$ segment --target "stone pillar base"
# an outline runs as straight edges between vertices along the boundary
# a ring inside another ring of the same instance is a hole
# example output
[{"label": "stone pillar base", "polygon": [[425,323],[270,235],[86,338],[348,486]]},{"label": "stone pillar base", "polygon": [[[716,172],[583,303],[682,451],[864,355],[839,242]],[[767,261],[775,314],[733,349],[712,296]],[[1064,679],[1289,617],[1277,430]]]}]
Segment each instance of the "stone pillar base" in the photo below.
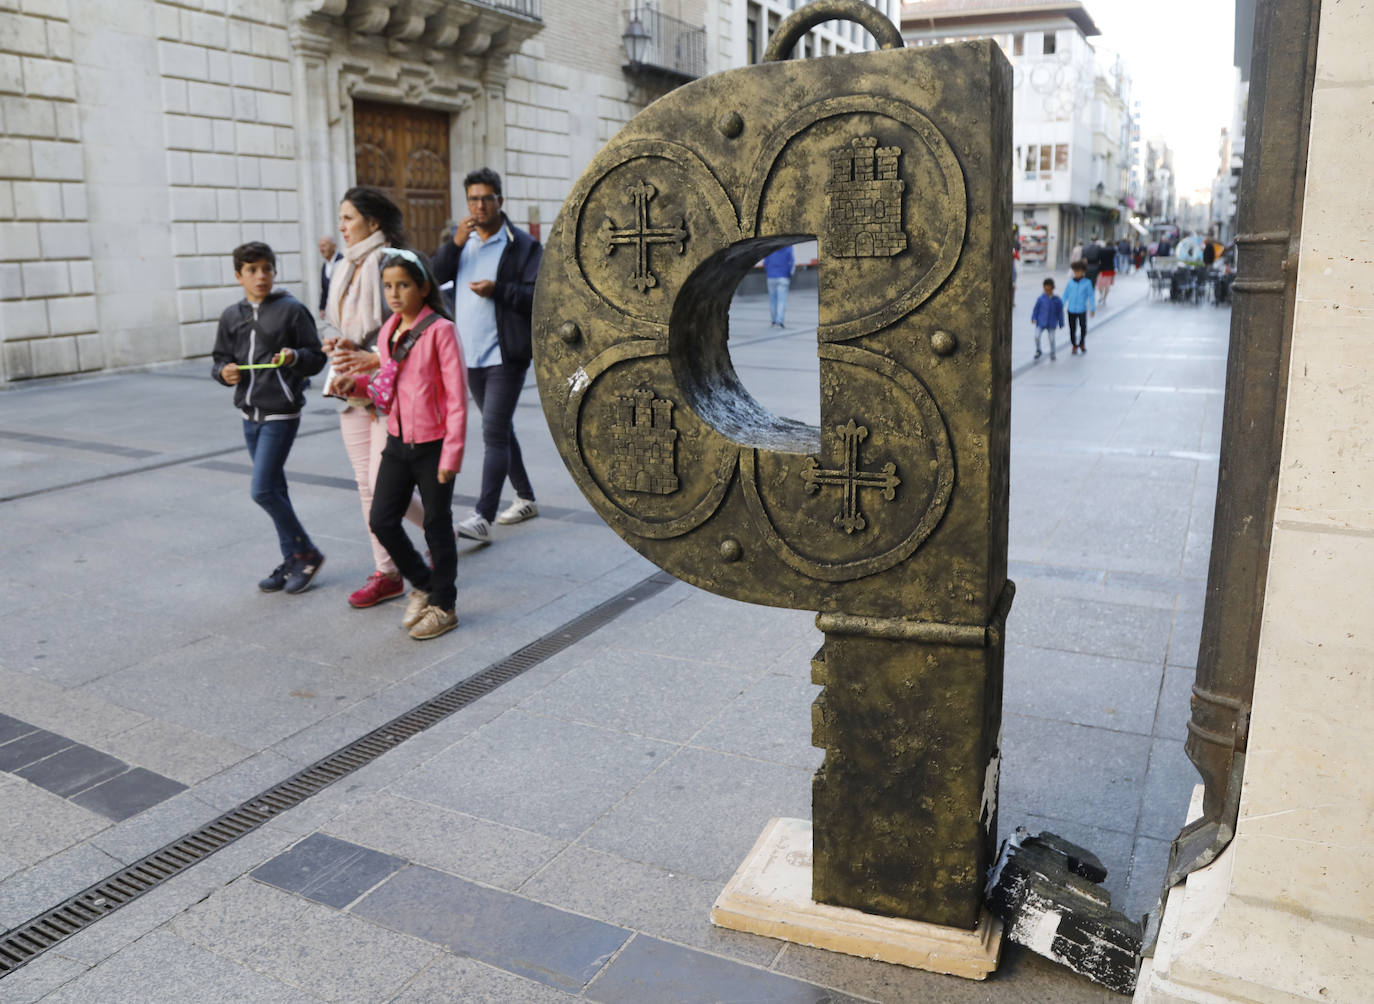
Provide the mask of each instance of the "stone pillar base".
[{"label": "stone pillar base", "polygon": [[1002,923],[983,909],[978,928],[969,930],[865,913],[857,910],[817,903],[811,899],[811,821],[774,817],[716,901],[710,916],[715,925],[818,948],[980,981],[997,968],[1002,941]]}]

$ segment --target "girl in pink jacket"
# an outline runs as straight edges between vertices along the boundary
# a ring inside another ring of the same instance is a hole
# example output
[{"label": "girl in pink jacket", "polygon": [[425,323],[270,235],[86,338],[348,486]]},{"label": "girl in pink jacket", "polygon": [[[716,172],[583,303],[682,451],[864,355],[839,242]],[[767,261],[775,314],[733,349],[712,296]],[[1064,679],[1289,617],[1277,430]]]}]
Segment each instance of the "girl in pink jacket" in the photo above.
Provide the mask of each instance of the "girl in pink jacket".
[{"label": "girl in pink jacket", "polygon": [[[387,250],[382,263],[383,292],[392,314],[377,336],[381,369],[356,377],[355,395],[377,390],[393,375],[394,389],[387,413],[387,438],[376,480],[369,521],[370,529],[394,560],[400,572],[414,587],[402,622],[415,640],[435,638],[457,627],[456,604],[457,552],[451,510],[454,477],[461,467],[466,431],[466,371],[460,344],[427,260],[413,250]],[[433,563],[432,571],[401,526],[413,490],[417,488],[424,508],[424,535]]]}]

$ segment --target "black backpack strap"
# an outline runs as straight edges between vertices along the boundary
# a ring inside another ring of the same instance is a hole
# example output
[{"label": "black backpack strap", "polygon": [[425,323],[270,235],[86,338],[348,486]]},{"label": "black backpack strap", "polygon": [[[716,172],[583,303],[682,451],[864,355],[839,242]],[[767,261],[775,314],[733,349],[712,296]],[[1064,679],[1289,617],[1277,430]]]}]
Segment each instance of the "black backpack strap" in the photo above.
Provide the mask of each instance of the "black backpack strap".
[{"label": "black backpack strap", "polygon": [[405,335],[392,351],[392,359],[398,363],[403,361],[423,333],[431,324],[440,319],[440,315],[432,311],[428,316],[408,330]]}]

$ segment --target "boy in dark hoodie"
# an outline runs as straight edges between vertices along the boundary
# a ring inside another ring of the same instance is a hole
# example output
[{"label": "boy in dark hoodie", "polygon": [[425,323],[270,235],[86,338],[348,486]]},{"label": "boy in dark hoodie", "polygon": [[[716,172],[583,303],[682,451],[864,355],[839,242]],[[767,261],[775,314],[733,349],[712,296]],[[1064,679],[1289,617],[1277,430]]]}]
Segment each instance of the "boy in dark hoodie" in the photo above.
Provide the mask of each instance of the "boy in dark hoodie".
[{"label": "boy in dark hoodie", "polygon": [[1056,331],[1064,327],[1063,301],[1054,293],[1055,285],[1053,278],[1046,278],[1043,283],[1043,292],[1034,305],[1031,318],[1036,328],[1035,341],[1036,339],[1035,358],[1039,359],[1042,355],[1041,346],[1041,333],[1048,333],[1050,357],[1052,361],[1056,359]]},{"label": "boy in dark hoodie", "polygon": [[249,241],[233,251],[234,276],[245,291],[244,299],[226,309],[221,316],[213,352],[212,376],[223,385],[235,387],[234,403],[242,412],[245,441],[253,464],[251,496],[274,520],[283,562],[258,584],[261,591],[298,593],[307,589],[325,559],[299,522],[289,498],[283,467],[298,431],[306,378],[322,370],[325,359],[310,310],[284,290],[274,290],[275,256],[268,244]]}]

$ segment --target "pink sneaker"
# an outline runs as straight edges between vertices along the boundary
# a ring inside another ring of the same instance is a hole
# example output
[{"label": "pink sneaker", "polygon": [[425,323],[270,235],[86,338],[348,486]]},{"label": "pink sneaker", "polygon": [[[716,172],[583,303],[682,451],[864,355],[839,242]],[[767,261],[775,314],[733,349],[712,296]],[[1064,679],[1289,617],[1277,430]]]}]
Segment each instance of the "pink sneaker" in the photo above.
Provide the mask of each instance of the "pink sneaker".
[{"label": "pink sneaker", "polygon": [[393,578],[380,571],[376,571],[370,575],[364,586],[350,595],[348,601],[352,607],[362,609],[402,596],[405,591],[403,579],[398,575]]}]

